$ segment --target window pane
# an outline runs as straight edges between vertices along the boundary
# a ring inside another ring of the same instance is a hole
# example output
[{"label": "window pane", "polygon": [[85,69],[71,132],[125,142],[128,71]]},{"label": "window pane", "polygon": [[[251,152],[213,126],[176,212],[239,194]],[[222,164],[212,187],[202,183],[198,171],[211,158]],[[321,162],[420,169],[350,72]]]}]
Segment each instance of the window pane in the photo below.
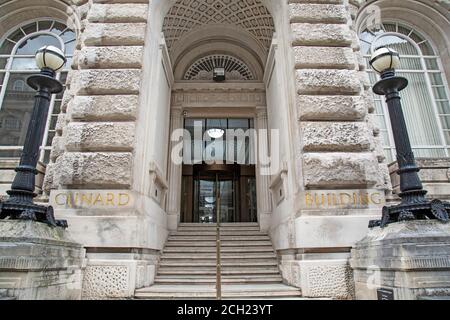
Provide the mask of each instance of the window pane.
[{"label": "window pane", "polygon": [[8,62],[9,58],[0,58],[0,69],[5,69]]},{"label": "window pane", "polygon": [[27,25],[28,26],[22,27],[22,28],[27,35],[33,33],[37,31],[37,23],[35,22],[32,23]]},{"label": "window pane", "polygon": [[56,133],[54,132],[56,131],[49,131],[48,134],[47,143],[46,141],[46,146],[51,146],[52,144],[53,139]]},{"label": "window pane", "polygon": [[36,62],[35,58],[14,58],[11,68],[13,70],[37,70]]},{"label": "window pane", "polygon": [[402,55],[417,55],[418,53],[415,47],[408,41],[407,40],[395,35],[387,35],[381,37],[377,40],[376,47],[385,46],[387,46],[397,51]]},{"label": "window pane", "polygon": [[229,119],[228,126],[229,129],[240,129],[238,128],[244,129],[248,129],[249,127],[249,123],[248,119]]},{"label": "window pane", "polygon": [[436,123],[436,118],[433,107],[433,101],[426,83],[425,74],[419,73],[412,73],[406,74],[399,72],[400,76],[408,77],[409,85],[401,94],[403,101],[403,107],[412,145],[442,145],[439,129]]},{"label": "window pane", "polygon": [[435,55],[435,53],[428,41],[426,42],[419,45],[419,46],[421,50],[423,55],[431,55],[429,56]]},{"label": "window pane", "polygon": [[445,138],[446,140],[446,144],[449,145],[450,145],[450,132],[448,131],[444,131]]},{"label": "window pane", "polygon": [[51,30],[51,32],[53,32],[59,35],[66,29],[66,26],[64,24],[57,22],[56,21]]},{"label": "window pane", "polygon": [[433,85],[443,85],[443,81],[442,76],[440,73],[430,73],[430,78]]},{"label": "window pane", "polygon": [[402,57],[400,61],[401,62],[400,65],[399,69],[406,70],[423,70],[422,64],[420,60],[420,58],[408,58]]},{"label": "window pane", "polygon": [[413,148],[414,155],[418,158],[422,158],[433,157],[435,158],[446,157],[446,154],[445,149],[421,149]]},{"label": "window pane", "polygon": [[15,44],[7,40],[5,40],[0,48],[0,54],[10,54],[12,51],[15,45]]},{"label": "window pane", "polygon": [[444,86],[440,87],[434,87],[433,89],[435,96],[436,99],[447,99],[447,96],[446,91]]},{"label": "window pane", "polygon": [[442,116],[441,119],[442,124],[445,129],[450,129],[450,116]]},{"label": "window pane", "polygon": [[75,39],[76,37],[75,33],[72,30],[68,29],[62,34],[61,33],[61,37],[64,41],[65,42],[71,41]]},{"label": "window pane", "polygon": [[54,21],[39,21],[38,26],[39,24],[39,31],[49,30],[53,22]]},{"label": "window pane", "polygon": [[5,73],[0,73],[0,87],[2,85],[5,77]]},{"label": "window pane", "polygon": [[383,146],[390,146],[390,142],[388,132],[386,131],[381,131],[381,135],[383,140]]},{"label": "window pane", "polygon": [[438,109],[440,114],[450,114],[450,105],[449,101],[438,101],[437,104]]},{"label": "window pane", "polygon": [[30,119],[33,106],[35,92],[26,85],[22,87],[26,80],[28,74],[15,73],[11,73],[6,92],[0,111],[0,121],[1,125],[0,130],[0,145],[7,146],[19,146],[23,145],[25,138],[28,125]]},{"label": "window pane", "polygon": [[16,54],[21,55],[35,55],[36,51],[42,47],[47,45],[51,45],[56,47],[61,48],[60,42],[54,37],[49,35],[37,35],[28,39],[22,43],[21,44],[18,49]]},{"label": "window pane", "polygon": [[376,114],[383,115],[384,113],[384,111],[382,103],[380,100],[375,100],[374,102],[376,110]]},{"label": "window pane", "polygon": [[76,44],[76,41],[75,40],[65,44],[65,53],[68,54],[72,54],[74,52]]},{"label": "window pane", "polygon": [[426,65],[428,70],[440,70],[438,63],[436,58],[431,58],[429,59],[425,59]]},{"label": "window pane", "polygon": [[387,126],[386,123],[385,118],[382,114],[381,116],[377,116],[378,123],[381,130],[387,130]]}]

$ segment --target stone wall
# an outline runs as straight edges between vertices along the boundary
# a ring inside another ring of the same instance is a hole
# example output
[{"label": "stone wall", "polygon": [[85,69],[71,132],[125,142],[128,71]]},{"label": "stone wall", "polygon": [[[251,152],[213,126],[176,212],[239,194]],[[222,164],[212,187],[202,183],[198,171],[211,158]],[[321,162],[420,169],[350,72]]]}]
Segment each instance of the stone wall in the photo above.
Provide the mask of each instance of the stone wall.
[{"label": "stone wall", "polygon": [[[359,42],[354,27],[356,8],[353,3],[342,0],[325,1],[311,0],[289,0],[289,18],[293,37],[292,46],[295,57],[297,106],[299,133],[301,144],[301,157],[297,162],[302,174],[303,190],[296,201],[297,213],[295,220],[295,252],[280,252],[282,259],[281,268],[286,281],[295,285],[300,282],[303,295],[311,297],[331,297],[344,299],[353,298],[353,289],[351,271],[348,261],[351,246],[365,235],[369,220],[379,217],[386,190],[390,188],[389,178],[373,114],[374,110],[369,89],[369,82],[359,50]],[[365,193],[380,196],[381,202],[373,205],[357,205],[357,196]],[[353,204],[339,205],[332,199],[344,196],[355,199]]]},{"label": "stone wall", "polygon": [[[70,230],[76,240],[87,247],[88,263],[83,284],[83,299],[131,297],[136,287],[149,286],[152,282],[158,255],[166,236],[163,219],[160,214],[161,209],[153,203],[145,205],[143,210],[137,210],[141,197],[139,193],[132,191],[134,158],[136,149],[136,124],[140,100],[143,69],[143,56],[148,26],[149,0],[79,0],[76,4],[84,9],[81,18],[78,43],[74,55],[72,69],[69,73],[60,116],[57,123],[57,134],[54,140],[44,186],[58,217],[68,220]],[[123,254],[136,250],[151,250],[152,254]]]}]

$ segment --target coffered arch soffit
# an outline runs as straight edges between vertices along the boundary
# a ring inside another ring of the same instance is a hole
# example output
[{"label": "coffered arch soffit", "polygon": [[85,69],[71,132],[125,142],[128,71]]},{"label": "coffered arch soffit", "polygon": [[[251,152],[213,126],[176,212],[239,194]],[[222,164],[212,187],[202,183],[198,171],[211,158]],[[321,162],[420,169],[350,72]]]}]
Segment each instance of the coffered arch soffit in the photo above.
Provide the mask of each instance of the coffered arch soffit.
[{"label": "coffered arch soffit", "polygon": [[214,42],[228,40],[232,42],[239,42],[257,57],[261,63],[265,60],[275,31],[274,22],[270,13],[261,0],[176,0],[168,10],[163,22],[163,33],[172,61],[176,66],[178,58],[195,44],[206,40]]}]

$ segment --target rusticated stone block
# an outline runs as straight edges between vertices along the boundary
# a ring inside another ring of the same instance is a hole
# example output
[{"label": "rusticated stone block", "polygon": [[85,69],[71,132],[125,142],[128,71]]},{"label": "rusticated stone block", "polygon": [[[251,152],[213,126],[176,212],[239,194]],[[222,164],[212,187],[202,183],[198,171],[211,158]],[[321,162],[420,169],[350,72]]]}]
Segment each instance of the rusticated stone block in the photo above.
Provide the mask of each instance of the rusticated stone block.
[{"label": "rusticated stone block", "polygon": [[360,120],[364,119],[367,113],[367,108],[363,97],[357,96],[319,96],[297,95],[297,107],[299,116],[301,121],[313,120],[320,121],[337,121]]},{"label": "rusticated stone block", "polygon": [[128,69],[116,70],[105,69],[103,70],[80,70],[74,78],[73,87],[74,92],[80,95],[88,95],[129,94],[139,94],[141,75],[141,70]]},{"label": "rusticated stone block", "polygon": [[145,40],[146,23],[88,23],[82,36],[82,42],[86,46],[124,46],[143,45]]},{"label": "rusticated stone block", "polygon": [[350,17],[345,6],[344,5],[328,4],[311,4],[293,3],[289,5],[289,14],[291,23],[294,22],[322,23],[346,23]]},{"label": "rusticated stone block", "polygon": [[368,151],[371,145],[370,131],[365,122],[339,122],[335,123],[325,122],[302,122],[301,127],[304,151],[309,152],[334,151],[339,151],[343,152],[348,151]]},{"label": "rusticated stone block", "polygon": [[343,47],[319,47],[301,46],[299,47],[294,47],[296,68],[299,69],[305,68],[314,69],[321,69],[325,68],[332,69],[356,69],[357,63],[355,54],[351,48]]},{"label": "rusticated stone block", "polygon": [[291,27],[293,34],[293,46],[306,45],[347,47],[352,44],[354,31],[353,33],[347,24],[321,24],[299,23],[292,23]]},{"label": "rusticated stone block", "polygon": [[85,123],[73,122],[69,123],[65,131],[64,136],[66,143],[66,149],[69,151],[133,151],[135,131],[135,123],[125,122],[115,123],[111,122],[93,123],[89,122]]},{"label": "rusticated stone block", "polygon": [[57,180],[57,185],[64,186],[82,186],[85,188],[91,187],[106,188],[127,188],[131,185],[132,153],[77,153],[65,152],[56,162],[55,166],[56,170],[54,176]]},{"label": "rusticated stone block", "polygon": [[136,114],[139,101],[139,97],[136,95],[114,95],[112,96],[78,96],[73,99],[69,106],[68,111],[72,119],[76,120],[91,121],[115,121],[119,120],[124,121],[136,120]]},{"label": "rusticated stone block", "polygon": [[305,186],[309,188],[322,187],[365,187],[375,185],[378,181],[378,161],[373,153],[308,153],[303,155],[303,170]]},{"label": "rusticated stone block", "polygon": [[125,3],[123,4],[93,4],[91,8],[87,17],[88,21],[91,22],[126,23],[144,22],[147,21],[148,9],[148,4]]},{"label": "rusticated stone block", "polygon": [[138,68],[142,68],[142,59],[143,47],[139,46],[116,46],[114,47],[85,47],[77,54],[78,64],[81,69],[115,69]]},{"label": "rusticated stone block", "polygon": [[63,137],[61,136],[55,136],[53,139],[52,143],[52,147],[50,155],[50,159],[53,161],[54,161],[63,154],[65,150],[65,146]]},{"label": "rusticated stone block", "polygon": [[309,69],[305,70],[297,70],[297,89],[299,94],[358,94],[361,92],[362,88],[358,72],[351,70],[334,70]]}]

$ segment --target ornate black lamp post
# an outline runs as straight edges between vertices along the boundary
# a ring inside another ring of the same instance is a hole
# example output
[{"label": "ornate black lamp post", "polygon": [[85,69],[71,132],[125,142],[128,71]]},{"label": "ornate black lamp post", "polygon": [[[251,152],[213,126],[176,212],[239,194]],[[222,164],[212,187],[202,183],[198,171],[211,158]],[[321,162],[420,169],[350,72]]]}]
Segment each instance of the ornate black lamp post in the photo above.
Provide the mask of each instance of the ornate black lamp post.
[{"label": "ornate black lamp post", "polygon": [[12,184],[11,190],[8,191],[9,199],[0,204],[0,219],[25,220],[31,220],[46,223],[52,226],[56,226],[67,227],[67,222],[63,220],[55,220],[52,207],[38,205],[33,203],[35,184],[35,176],[37,172],[36,168],[45,130],[51,96],[62,91],[63,87],[61,83],[55,79],[56,72],[63,68],[66,62],[65,54],[59,49],[52,46],[47,46],[38,50],[36,54],[36,61],[37,65],[41,71],[39,74],[30,76],[27,80],[28,85],[37,91],[31,118],[29,125],[19,166],[15,170],[17,173]]},{"label": "ornate black lamp post", "polygon": [[450,203],[437,200],[428,201],[425,197],[427,191],[423,189],[423,186],[418,174],[420,170],[416,165],[401,104],[401,98],[399,92],[406,88],[408,84],[408,80],[402,77],[396,76],[395,69],[399,67],[400,63],[400,58],[398,52],[386,47],[382,47],[375,51],[371,59],[370,63],[373,69],[381,75],[381,80],[374,85],[373,90],[375,94],[385,96],[388,107],[397,153],[397,159],[399,168],[398,173],[400,177],[401,202],[398,206],[384,207],[381,221],[372,221],[370,225],[372,227],[379,226],[383,227],[390,223],[411,220],[418,220],[437,219],[444,222],[449,222],[449,217]]}]

